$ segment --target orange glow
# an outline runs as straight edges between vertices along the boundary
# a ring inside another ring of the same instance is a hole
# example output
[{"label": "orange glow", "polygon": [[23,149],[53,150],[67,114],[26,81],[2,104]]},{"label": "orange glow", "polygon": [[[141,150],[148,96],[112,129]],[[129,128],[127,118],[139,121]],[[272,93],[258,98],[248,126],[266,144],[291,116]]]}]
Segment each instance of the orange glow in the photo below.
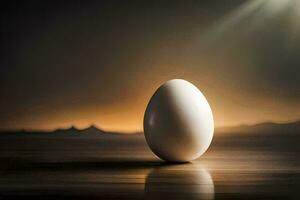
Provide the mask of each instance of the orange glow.
[{"label": "orange glow", "polygon": [[[109,131],[116,131],[126,133],[130,133],[142,131],[142,127],[144,111],[149,99],[156,89],[163,81],[157,81],[147,86],[140,86],[142,90],[130,95],[130,98],[118,102],[111,105],[102,106],[88,105],[82,105],[81,107],[54,109],[40,113],[30,117],[26,116],[16,120],[9,124],[5,128],[19,129],[23,128],[31,130],[52,130],[58,128],[66,128],[73,126],[82,129],[87,127],[93,124],[102,129]],[[261,96],[253,96],[250,94],[239,93],[233,88],[217,87],[213,86],[218,83],[214,81],[207,80],[206,84],[199,83],[196,78],[192,82],[199,87],[207,98],[212,108],[216,126],[232,126],[242,124],[252,124],[271,120],[277,122],[282,122],[291,121],[299,119],[299,103],[290,101],[289,104],[283,101],[272,99],[272,97],[268,98]]]}]

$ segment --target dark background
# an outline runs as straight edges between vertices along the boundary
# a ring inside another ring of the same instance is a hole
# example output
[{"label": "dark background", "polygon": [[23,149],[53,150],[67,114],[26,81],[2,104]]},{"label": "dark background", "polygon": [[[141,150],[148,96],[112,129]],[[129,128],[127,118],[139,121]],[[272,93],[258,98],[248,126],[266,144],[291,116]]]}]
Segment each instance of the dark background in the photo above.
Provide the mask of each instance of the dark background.
[{"label": "dark background", "polygon": [[39,129],[46,130],[74,125],[81,128],[94,124],[105,129],[121,131],[141,131],[143,113],[149,99],[159,85],[171,78],[181,78],[191,81],[204,93],[213,109],[216,126],[226,126],[267,121],[288,122],[299,119],[300,98],[299,85],[299,24],[297,14],[300,9],[296,1],[256,1],[229,0],[225,1],[206,0],[202,1],[3,1],[1,6],[0,103],[0,129]]}]

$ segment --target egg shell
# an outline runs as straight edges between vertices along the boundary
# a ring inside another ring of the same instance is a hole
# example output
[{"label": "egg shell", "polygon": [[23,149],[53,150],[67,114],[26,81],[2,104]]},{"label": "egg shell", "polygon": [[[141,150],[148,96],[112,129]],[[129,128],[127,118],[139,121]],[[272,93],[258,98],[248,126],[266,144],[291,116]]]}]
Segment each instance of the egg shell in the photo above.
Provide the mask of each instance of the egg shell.
[{"label": "egg shell", "polygon": [[173,79],[160,86],[151,98],[146,109],[144,117],[144,132],[146,140],[151,150],[160,158],[167,161],[176,162],[187,162],[195,159],[201,156],[209,147],[213,137],[214,128],[214,124],[212,111],[204,95],[200,92],[201,91],[190,82],[180,79]]}]

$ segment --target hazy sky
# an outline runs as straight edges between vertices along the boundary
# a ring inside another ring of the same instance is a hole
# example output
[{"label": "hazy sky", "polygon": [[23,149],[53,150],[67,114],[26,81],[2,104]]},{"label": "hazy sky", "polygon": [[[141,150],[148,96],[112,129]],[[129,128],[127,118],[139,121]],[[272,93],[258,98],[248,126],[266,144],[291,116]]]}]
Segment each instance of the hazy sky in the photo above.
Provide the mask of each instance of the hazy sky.
[{"label": "hazy sky", "polygon": [[149,99],[159,85],[170,79],[177,78],[185,79],[195,84],[206,96],[213,110],[216,126],[236,125],[243,123],[255,123],[263,121],[292,121],[300,118],[300,20],[300,3],[295,0],[204,0],[198,1],[73,1],[9,1],[1,6],[0,65],[0,129],[7,129],[51,129],[73,125],[82,128],[91,124],[95,124],[105,129],[123,131],[137,131],[142,129],[143,114]]}]

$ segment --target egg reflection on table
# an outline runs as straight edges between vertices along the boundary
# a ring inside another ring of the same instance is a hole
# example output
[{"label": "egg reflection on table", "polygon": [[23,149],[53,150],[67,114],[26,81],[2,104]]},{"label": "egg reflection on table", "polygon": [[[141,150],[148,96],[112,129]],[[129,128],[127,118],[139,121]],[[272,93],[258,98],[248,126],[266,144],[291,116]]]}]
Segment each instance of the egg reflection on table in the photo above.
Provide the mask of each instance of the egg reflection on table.
[{"label": "egg reflection on table", "polygon": [[208,170],[198,164],[193,163],[193,164],[174,165],[170,165],[158,167],[152,170],[146,177],[144,193],[145,199],[184,199],[213,200],[215,196],[215,192],[214,183],[212,178]]},{"label": "egg reflection on table", "polygon": [[151,98],[144,115],[144,132],[147,143],[153,152],[159,157],[164,160],[174,162],[185,162],[193,160],[201,156],[208,148],[213,138],[214,126],[212,111],[205,97],[194,85],[187,81],[179,79],[173,79],[160,86]]}]

